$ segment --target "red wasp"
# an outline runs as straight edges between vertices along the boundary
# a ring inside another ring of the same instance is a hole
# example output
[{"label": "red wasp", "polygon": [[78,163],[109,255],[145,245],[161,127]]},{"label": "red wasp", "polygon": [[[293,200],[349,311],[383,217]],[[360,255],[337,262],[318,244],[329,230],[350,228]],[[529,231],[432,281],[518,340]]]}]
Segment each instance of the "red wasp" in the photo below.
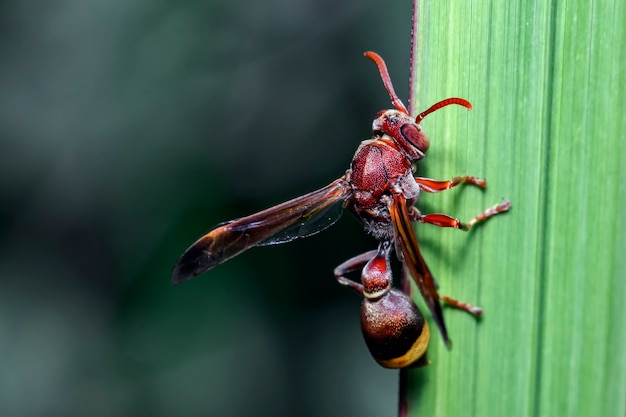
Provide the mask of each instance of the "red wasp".
[{"label": "red wasp", "polygon": [[[415,364],[424,354],[429,342],[429,329],[419,310],[406,294],[393,288],[390,263],[392,252],[404,264],[415,281],[440,331],[446,346],[450,346],[440,300],[476,315],[483,313],[481,308],[438,294],[436,283],[420,252],[412,222],[427,223],[442,227],[450,227],[466,231],[475,224],[510,208],[510,203],[505,201],[488,209],[466,223],[444,214],[421,214],[414,206],[421,191],[434,193],[447,190],[459,184],[469,184],[484,188],[487,181],[476,177],[464,176],[445,181],[414,177],[414,163],[424,158],[429,147],[429,140],[419,124],[427,115],[445,106],[456,104],[471,109],[471,104],[462,98],[449,98],[435,104],[413,118],[394,91],[385,63],[379,54],[367,51],[364,55],[374,61],[395,109],[379,111],[373,122],[373,138],[361,142],[346,173],[340,178],[320,189],[249,216],[223,223],[200,238],[183,253],[173,270],[172,282],[178,284],[205,272],[254,246],[282,243],[317,233],[337,222],[344,206],[352,212],[370,234],[380,241],[378,249],[364,253],[348,260],[333,270],[338,283],[351,288],[364,297],[361,312],[361,321],[364,337],[372,355],[383,367],[402,368]],[[343,275],[361,269],[361,284]]]}]

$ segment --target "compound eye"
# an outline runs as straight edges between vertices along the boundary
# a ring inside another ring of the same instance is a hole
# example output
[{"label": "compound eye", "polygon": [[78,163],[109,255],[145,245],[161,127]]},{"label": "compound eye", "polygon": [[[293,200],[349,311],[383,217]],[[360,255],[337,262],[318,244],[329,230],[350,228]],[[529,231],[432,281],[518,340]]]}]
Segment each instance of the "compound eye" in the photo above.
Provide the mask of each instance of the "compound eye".
[{"label": "compound eye", "polygon": [[419,125],[412,123],[407,123],[400,128],[400,131],[404,138],[408,141],[419,150],[423,153],[426,153],[429,147],[429,141],[425,133],[424,134]]}]

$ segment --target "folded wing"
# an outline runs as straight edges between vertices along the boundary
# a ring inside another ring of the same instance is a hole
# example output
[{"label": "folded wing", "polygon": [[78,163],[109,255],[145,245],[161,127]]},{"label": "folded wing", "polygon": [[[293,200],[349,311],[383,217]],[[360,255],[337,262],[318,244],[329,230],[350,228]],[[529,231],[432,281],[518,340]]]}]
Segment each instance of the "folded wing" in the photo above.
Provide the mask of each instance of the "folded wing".
[{"label": "folded wing", "polygon": [[405,198],[399,194],[395,194],[389,205],[389,210],[393,224],[397,250],[401,251],[400,258],[404,258],[404,263],[415,281],[432,315],[435,322],[441,333],[445,343],[449,349],[450,343],[447,332],[438,293],[434,279],[428,267],[421,254],[418,243],[408,211]]}]

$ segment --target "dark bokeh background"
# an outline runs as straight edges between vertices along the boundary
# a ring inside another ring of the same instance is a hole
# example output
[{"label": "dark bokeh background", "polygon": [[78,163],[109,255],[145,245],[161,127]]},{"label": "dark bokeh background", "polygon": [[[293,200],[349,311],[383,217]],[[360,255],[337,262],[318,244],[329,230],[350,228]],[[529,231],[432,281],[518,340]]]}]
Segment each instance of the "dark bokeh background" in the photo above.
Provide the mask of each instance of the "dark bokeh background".
[{"label": "dark bokeh background", "polygon": [[279,246],[256,248],[196,280],[175,288],[168,282],[171,268],[182,251],[213,224],[259,210],[325,185],[344,172],[359,141],[367,137],[375,112],[390,105],[373,64],[360,55],[366,50],[376,50],[386,58],[399,94],[406,98],[410,33],[410,1],[388,5],[370,0],[338,2],[327,0],[170,1],[72,0],[55,1],[7,0],[0,3],[0,141],[0,416],[333,416],[394,414],[396,403],[396,373],[378,368],[361,339],[358,318],[359,297],[335,283],[331,269],[344,260],[375,245],[348,214],[334,227],[312,238]]}]

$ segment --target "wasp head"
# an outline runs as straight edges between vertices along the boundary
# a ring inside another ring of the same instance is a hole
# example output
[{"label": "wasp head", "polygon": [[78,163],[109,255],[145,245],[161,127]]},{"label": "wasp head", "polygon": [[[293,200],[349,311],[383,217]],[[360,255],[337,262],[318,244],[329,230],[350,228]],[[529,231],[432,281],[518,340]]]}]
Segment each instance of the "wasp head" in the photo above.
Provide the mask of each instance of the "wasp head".
[{"label": "wasp head", "polygon": [[395,109],[385,110],[379,112],[373,122],[372,128],[375,136],[382,136],[386,135],[392,139],[411,160],[418,160],[423,158],[428,150],[429,146],[429,139],[418,123],[410,116],[401,111]]}]

